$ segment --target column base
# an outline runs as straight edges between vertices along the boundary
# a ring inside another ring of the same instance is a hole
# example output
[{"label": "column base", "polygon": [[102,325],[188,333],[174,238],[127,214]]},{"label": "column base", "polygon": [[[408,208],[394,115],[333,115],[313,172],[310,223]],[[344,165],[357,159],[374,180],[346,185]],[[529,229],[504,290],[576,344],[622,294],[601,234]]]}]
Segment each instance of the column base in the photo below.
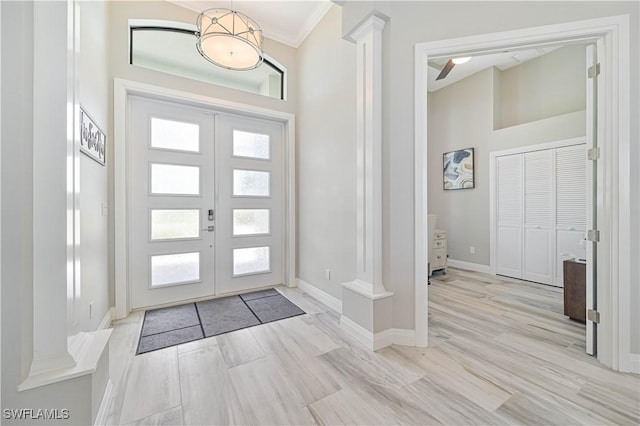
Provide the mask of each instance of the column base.
[{"label": "column base", "polygon": [[34,397],[46,401],[56,401],[57,407],[68,410],[69,419],[78,424],[92,424],[96,421],[102,400],[109,381],[109,339],[112,333],[112,329],[94,331],[83,335],[75,348],[75,366],[30,376],[17,387],[20,392],[33,393]]},{"label": "column base", "polygon": [[372,285],[360,280],[356,280],[348,283],[343,283],[343,288],[341,326],[344,330],[370,350],[374,351],[393,344],[392,321],[393,293],[386,291],[374,294]]}]

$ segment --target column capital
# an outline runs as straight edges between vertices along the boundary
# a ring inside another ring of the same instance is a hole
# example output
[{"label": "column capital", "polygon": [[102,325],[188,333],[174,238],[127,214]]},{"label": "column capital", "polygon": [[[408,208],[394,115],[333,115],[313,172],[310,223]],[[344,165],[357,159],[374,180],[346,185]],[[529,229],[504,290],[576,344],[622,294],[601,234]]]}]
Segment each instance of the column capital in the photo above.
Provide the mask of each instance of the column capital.
[{"label": "column capital", "polygon": [[375,32],[381,33],[389,19],[388,17],[374,10],[368,15],[357,25],[345,35],[345,39],[356,43],[362,41]]}]

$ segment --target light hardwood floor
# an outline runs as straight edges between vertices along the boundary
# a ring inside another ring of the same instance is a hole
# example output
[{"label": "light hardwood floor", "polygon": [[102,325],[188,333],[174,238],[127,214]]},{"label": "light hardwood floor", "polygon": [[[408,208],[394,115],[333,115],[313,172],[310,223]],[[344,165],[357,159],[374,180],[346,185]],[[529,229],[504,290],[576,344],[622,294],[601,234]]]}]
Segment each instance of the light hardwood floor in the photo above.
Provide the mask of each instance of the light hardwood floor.
[{"label": "light hardwood floor", "polygon": [[452,269],[445,275],[433,277],[429,291],[430,348],[391,346],[375,353],[367,351],[340,329],[338,314],[297,289],[279,289],[308,314],[137,356],[133,356],[143,316],[139,312],[115,324],[111,347],[111,377],[114,384],[113,399],[107,420],[109,424],[289,424],[451,424],[640,424],[640,380],[637,376],[612,372],[584,353],[584,325],[572,322],[562,315],[562,294],[560,289]]}]

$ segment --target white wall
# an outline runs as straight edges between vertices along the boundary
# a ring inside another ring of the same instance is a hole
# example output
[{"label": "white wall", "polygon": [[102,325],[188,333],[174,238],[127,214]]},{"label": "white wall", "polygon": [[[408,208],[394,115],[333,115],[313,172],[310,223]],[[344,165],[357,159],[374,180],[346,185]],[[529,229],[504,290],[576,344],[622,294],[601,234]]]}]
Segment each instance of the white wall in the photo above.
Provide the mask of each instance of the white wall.
[{"label": "white wall", "polygon": [[585,72],[586,56],[586,49],[584,45],[566,46],[512,68],[499,73],[501,81],[501,127],[507,127],[582,110],[585,108],[586,84]]},{"label": "white wall", "polygon": [[[68,408],[72,417],[62,421],[46,421],[52,423],[86,424],[92,417],[92,406],[85,404],[89,397],[83,391],[90,387],[91,375],[87,375],[58,383],[18,392],[17,387],[28,376],[34,350],[34,315],[39,314],[45,318],[49,314],[74,308],[81,299],[64,292],[67,283],[57,271],[65,275],[65,230],[66,204],[64,163],[57,162],[55,167],[38,169],[41,180],[49,178],[63,185],[51,185],[61,193],[46,194],[57,200],[43,208],[34,209],[34,201],[43,200],[34,191],[34,129],[43,127],[44,123],[51,124],[52,117],[66,117],[66,111],[72,111],[62,99],[68,87],[59,79],[68,76],[66,45],[69,11],[83,7],[72,3],[2,2],[2,38],[2,156],[2,271],[2,382],[2,408]],[[76,80],[67,82],[77,88],[86,83],[107,87],[105,52],[90,50],[105,44],[107,34],[99,29],[106,26],[107,18],[103,4],[92,4],[81,26],[94,32],[92,40],[82,40],[85,55],[79,53]],[[100,239],[89,236],[81,242],[93,244],[99,248],[85,269],[97,268],[106,275],[94,280],[85,279],[84,295],[96,301],[102,316],[108,306],[106,270],[107,264],[106,223],[102,223]],[[48,301],[53,309],[34,311],[34,273],[36,269],[47,276],[43,282],[64,290]],[[48,243],[43,252],[52,251],[58,256],[41,256],[35,261],[34,242],[40,237],[33,230],[36,218],[50,220],[49,227],[63,238]],[[63,158],[67,143],[65,122],[54,120],[54,125],[46,128],[53,158]],[[106,91],[86,89],[80,99],[87,107],[104,112],[108,111]],[[96,325],[80,314],[69,323],[67,334],[74,334],[78,331],[95,329]],[[105,197],[106,191],[105,170],[97,178],[89,172],[82,176],[98,185],[88,187]],[[47,30],[34,31],[34,11],[49,17],[53,27]],[[40,62],[46,62],[49,68],[39,68],[34,72],[34,51],[43,55],[37,57]],[[48,98],[49,92],[40,90],[48,84],[56,88],[55,97]],[[40,327],[36,331],[42,336],[50,331]],[[27,420],[10,422],[17,424],[34,422]],[[55,76],[55,80],[47,81],[46,76]],[[50,47],[53,53],[41,53]]]},{"label": "white wall", "polygon": [[[429,94],[428,99],[429,122],[437,124],[429,127],[428,166],[428,198],[429,212],[437,215],[436,228],[447,230],[447,246],[449,258],[489,265],[489,172],[488,167],[493,129],[493,97],[494,69],[488,69],[471,76],[457,83]],[[443,153],[471,147],[475,148],[475,189],[443,191]],[[469,255],[469,246],[475,246],[476,255]]]},{"label": "white wall", "polygon": [[[341,283],[353,280],[356,275],[356,132],[355,124],[356,102],[356,75],[355,44],[340,39],[341,8],[334,5],[300,47],[298,53],[299,82],[298,87],[297,141],[298,259],[297,272],[299,278],[340,299],[342,295]],[[325,269],[332,270],[329,282],[325,277]]]},{"label": "white wall", "polygon": [[[503,72],[496,68],[488,69],[429,94],[428,99],[429,122],[428,137],[429,180],[428,188],[430,212],[437,214],[437,228],[448,230],[448,253],[451,259],[489,266],[490,224],[489,152],[571,138],[585,135],[585,46],[573,46],[560,49]],[[475,148],[475,188],[464,190],[442,190],[442,153],[470,147]],[[496,112],[502,115],[497,119],[505,127],[494,130]],[[475,247],[475,254],[470,253],[470,247]]]},{"label": "white wall", "polygon": [[[108,217],[102,214],[102,204],[107,202],[107,167],[101,165],[84,154],[80,154],[80,253],[81,275],[80,290],[75,302],[75,331],[92,331],[96,329],[112,304],[109,298],[109,286]],[[83,1],[78,3],[77,11],[80,15],[80,49],[78,57],[79,77],[77,99],[99,127],[106,133],[109,114],[109,69],[108,4],[104,2]],[[107,144],[113,144],[112,133],[107,133]],[[92,314],[90,318],[89,303],[93,303]],[[112,158],[106,158],[107,163],[112,162]]]},{"label": "white wall", "polygon": [[2,2],[1,45],[2,65],[2,116],[1,153],[2,241],[2,288],[2,306],[0,312],[2,316],[2,381],[2,408],[16,401],[18,396],[16,387],[28,373],[32,358],[33,346],[33,328],[32,252],[33,248],[32,217],[22,213],[33,211],[32,189],[33,91],[33,55],[24,54],[33,50],[33,32],[28,30],[33,21],[33,6],[25,2]]},{"label": "white wall", "polygon": [[[387,223],[384,235],[385,258],[389,260],[384,269],[385,282],[394,293],[394,328],[414,328],[414,323],[414,217],[414,168],[413,146],[414,140],[414,47],[416,43],[588,19],[592,18],[625,14],[631,14],[631,79],[634,96],[631,97],[631,118],[640,116],[638,89],[640,54],[638,26],[639,2],[514,2],[462,2],[346,1],[343,6],[343,34],[347,33],[374,8],[388,16],[390,20],[384,31],[383,72],[384,101],[383,118],[384,169],[383,174],[385,193],[383,214]],[[640,237],[637,220],[633,223],[634,241],[632,259],[640,258],[637,241]],[[631,141],[637,141],[640,133],[638,120],[632,120]],[[632,146],[632,158],[640,162],[640,146],[636,142]],[[637,190],[631,204],[637,213],[640,195]],[[638,168],[632,168],[632,182],[639,182]],[[638,277],[638,266],[634,265],[631,276]],[[632,312],[637,311],[637,301],[633,300]],[[636,279],[632,286],[640,285]]]}]

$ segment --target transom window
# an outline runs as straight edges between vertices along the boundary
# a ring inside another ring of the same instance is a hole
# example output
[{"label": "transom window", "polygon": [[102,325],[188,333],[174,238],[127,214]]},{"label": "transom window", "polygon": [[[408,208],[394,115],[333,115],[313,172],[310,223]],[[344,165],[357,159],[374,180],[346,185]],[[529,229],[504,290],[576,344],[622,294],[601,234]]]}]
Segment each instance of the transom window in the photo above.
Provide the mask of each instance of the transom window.
[{"label": "transom window", "polygon": [[195,26],[179,23],[165,23],[161,26],[155,21],[149,21],[147,26],[144,20],[135,20],[135,24],[130,23],[130,64],[144,68],[178,76],[280,99],[284,99],[285,71],[278,66],[271,60],[265,57],[263,64],[255,69],[247,71],[234,71],[215,66],[200,56],[196,48]]}]

